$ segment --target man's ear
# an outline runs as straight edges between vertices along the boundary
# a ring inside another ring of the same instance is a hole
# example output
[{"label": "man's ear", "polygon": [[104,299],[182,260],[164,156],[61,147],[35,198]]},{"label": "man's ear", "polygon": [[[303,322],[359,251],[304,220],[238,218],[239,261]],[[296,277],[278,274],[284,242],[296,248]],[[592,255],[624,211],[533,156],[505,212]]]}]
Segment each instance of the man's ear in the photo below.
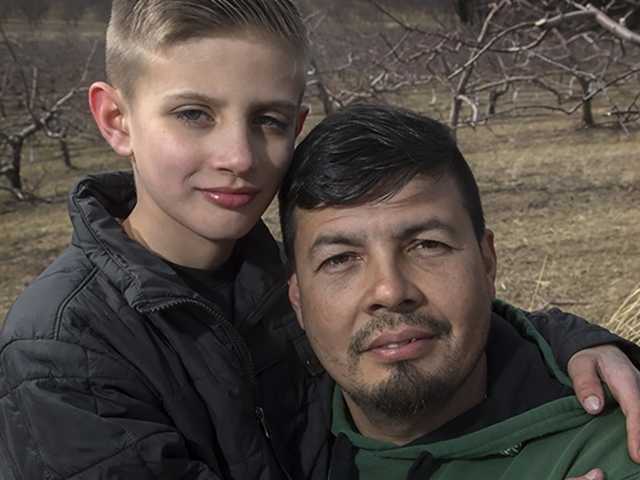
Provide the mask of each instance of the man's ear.
[{"label": "man's ear", "polygon": [[117,154],[125,157],[129,157],[133,154],[124,101],[119,91],[108,84],[104,82],[94,82],[89,89],[88,96],[90,109],[94,119],[102,135]]},{"label": "man's ear", "polygon": [[493,299],[496,295],[495,282],[497,270],[497,259],[494,242],[494,234],[490,229],[486,229],[480,245],[485,269],[485,272],[487,283]]},{"label": "man's ear", "polygon": [[293,309],[295,313],[299,324],[304,331],[304,325],[300,300],[300,292],[297,277],[295,273],[290,276],[288,284],[288,290],[289,300]]},{"label": "man's ear", "polygon": [[305,121],[310,111],[310,105],[301,105],[301,106],[296,119],[295,132],[296,139],[302,131]]}]

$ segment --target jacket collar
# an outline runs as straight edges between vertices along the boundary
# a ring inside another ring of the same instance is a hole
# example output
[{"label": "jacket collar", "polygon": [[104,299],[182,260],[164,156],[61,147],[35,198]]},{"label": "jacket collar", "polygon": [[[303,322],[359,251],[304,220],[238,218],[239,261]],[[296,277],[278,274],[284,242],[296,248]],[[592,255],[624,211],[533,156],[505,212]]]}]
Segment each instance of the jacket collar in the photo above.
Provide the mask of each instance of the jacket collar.
[{"label": "jacket collar", "polygon": [[[133,209],[136,199],[133,175],[128,172],[116,172],[89,176],[81,180],[72,191],[69,198],[69,212],[74,229],[72,244],[82,250],[93,264],[106,275],[110,282],[119,289],[130,306],[143,312],[159,309],[174,303],[178,300],[199,300],[198,294],[189,289],[169,265],[126,235],[120,223]],[[280,259],[280,249],[264,224],[260,222],[237,244],[242,260],[236,282],[236,291],[240,293],[247,312],[256,312],[274,290],[281,287],[286,281],[285,272]],[[237,320],[250,320],[255,314],[246,319]]]}]

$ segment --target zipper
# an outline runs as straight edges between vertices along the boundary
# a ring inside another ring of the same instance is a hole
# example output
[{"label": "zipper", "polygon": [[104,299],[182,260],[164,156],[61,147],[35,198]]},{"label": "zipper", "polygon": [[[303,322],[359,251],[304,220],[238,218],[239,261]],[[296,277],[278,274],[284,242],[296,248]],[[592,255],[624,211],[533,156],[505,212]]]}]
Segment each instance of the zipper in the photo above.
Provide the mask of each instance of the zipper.
[{"label": "zipper", "polygon": [[156,313],[160,311],[181,305],[190,304],[202,308],[220,322],[232,345],[239,356],[241,361],[241,368],[247,376],[254,387],[256,386],[255,368],[251,354],[245,342],[233,326],[224,316],[220,310],[215,306],[202,301],[190,298],[180,298],[147,308],[140,308],[140,312]]},{"label": "zipper", "polygon": [[264,411],[261,407],[256,407],[256,416],[261,426],[267,442],[271,451],[272,455],[276,462],[280,470],[284,475],[287,480],[292,480],[292,478],[284,466],[281,462],[273,444],[271,440],[271,433]]},{"label": "zipper", "polygon": [[260,407],[256,407],[256,415],[265,435],[265,437],[269,440],[271,440],[271,433],[267,422],[265,416],[263,409]]},{"label": "zipper", "polygon": [[[191,304],[202,308],[220,321],[226,332],[241,358],[241,364],[246,368],[246,372],[253,387],[254,397],[257,401],[258,394],[257,382],[255,372],[255,366],[248,347],[245,341],[233,326],[216,306],[191,298],[180,298],[151,307],[145,308],[140,308],[141,312],[157,313],[159,311],[186,304]],[[272,455],[281,471],[287,480],[292,480],[292,478],[281,462],[276,452],[271,440],[271,432],[262,407],[256,406],[255,413]]]}]

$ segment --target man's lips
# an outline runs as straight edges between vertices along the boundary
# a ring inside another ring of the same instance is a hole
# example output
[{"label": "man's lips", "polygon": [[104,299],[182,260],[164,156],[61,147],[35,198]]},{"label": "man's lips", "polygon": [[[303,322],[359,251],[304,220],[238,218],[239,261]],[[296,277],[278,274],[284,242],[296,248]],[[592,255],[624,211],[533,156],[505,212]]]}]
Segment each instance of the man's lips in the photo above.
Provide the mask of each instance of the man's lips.
[{"label": "man's lips", "polygon": [[380,348],[396,348],[419,340],[430,339],[434,337],[434,335],[427,331],[416,328],[406,328],[396,332],[385,332],[377,337],[368,345],[363,350],[363,352]]},{"label": "man's lips", "polygon": [[259,191],[257,189],[250,187],[245,187],[241,188],[223,188],[199,189],[203,194],[207,200],[224,208],[231,209],[235,209],[240,208],[250,203],[257,195]]},{"label": "man's lips", "polygon": [[416,360],[425,356],[434,348],[435,344],[432,340],[438,336],[430,332],[417,328],[405,328],[396,332],[385,332],[377,337],[364,349],[360,353],[372,356],[378,362],[385,364],[393,364],[397,362]]}]

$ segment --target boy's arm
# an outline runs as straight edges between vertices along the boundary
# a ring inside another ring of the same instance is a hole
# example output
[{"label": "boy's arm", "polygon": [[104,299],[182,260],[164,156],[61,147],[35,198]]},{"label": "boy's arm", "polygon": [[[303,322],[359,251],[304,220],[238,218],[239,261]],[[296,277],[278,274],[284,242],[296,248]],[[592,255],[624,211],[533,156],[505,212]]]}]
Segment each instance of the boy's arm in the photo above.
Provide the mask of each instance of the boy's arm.
[{"label": "boy's arm", "polygon": [[181,478],[216,480],[221,476],[201,461],[191,458],[184,437],[172,426],[172,422],[163,411],[161,401],[134,368],[117,358],[73,344],[47,339],[15,340],[5,347],[0,354],[0,479],[41,480],[47,478],[129,478],[134,479]]},{"label": "boy's arm", "polygon": [[588,413],[599,414],[604,406],[603,383],[607,386],[625,414],[627,430],[628,448],[630,456],[636,463],[640,463],[640,373],[636,368],[640,362],[640,347],[634,343],[620,337],[599,326],[587,322],[581,318],[556,309],[544,312],[536,312],[530,318],[538,330],[548,342],[559,364],[570,376],[578,399]]},{"label": "boy's arm", "polygon": [[578,316],[562,311],[556,307],[547,311],[533,312],[529,318],[549,344],[559,365],[563,370],[567,371],[570,359],[579,351],[603,345],[616,345],[636,366],[640,366],[640,347],[634,343],[619,337],[603,327],[590,323]]}]

